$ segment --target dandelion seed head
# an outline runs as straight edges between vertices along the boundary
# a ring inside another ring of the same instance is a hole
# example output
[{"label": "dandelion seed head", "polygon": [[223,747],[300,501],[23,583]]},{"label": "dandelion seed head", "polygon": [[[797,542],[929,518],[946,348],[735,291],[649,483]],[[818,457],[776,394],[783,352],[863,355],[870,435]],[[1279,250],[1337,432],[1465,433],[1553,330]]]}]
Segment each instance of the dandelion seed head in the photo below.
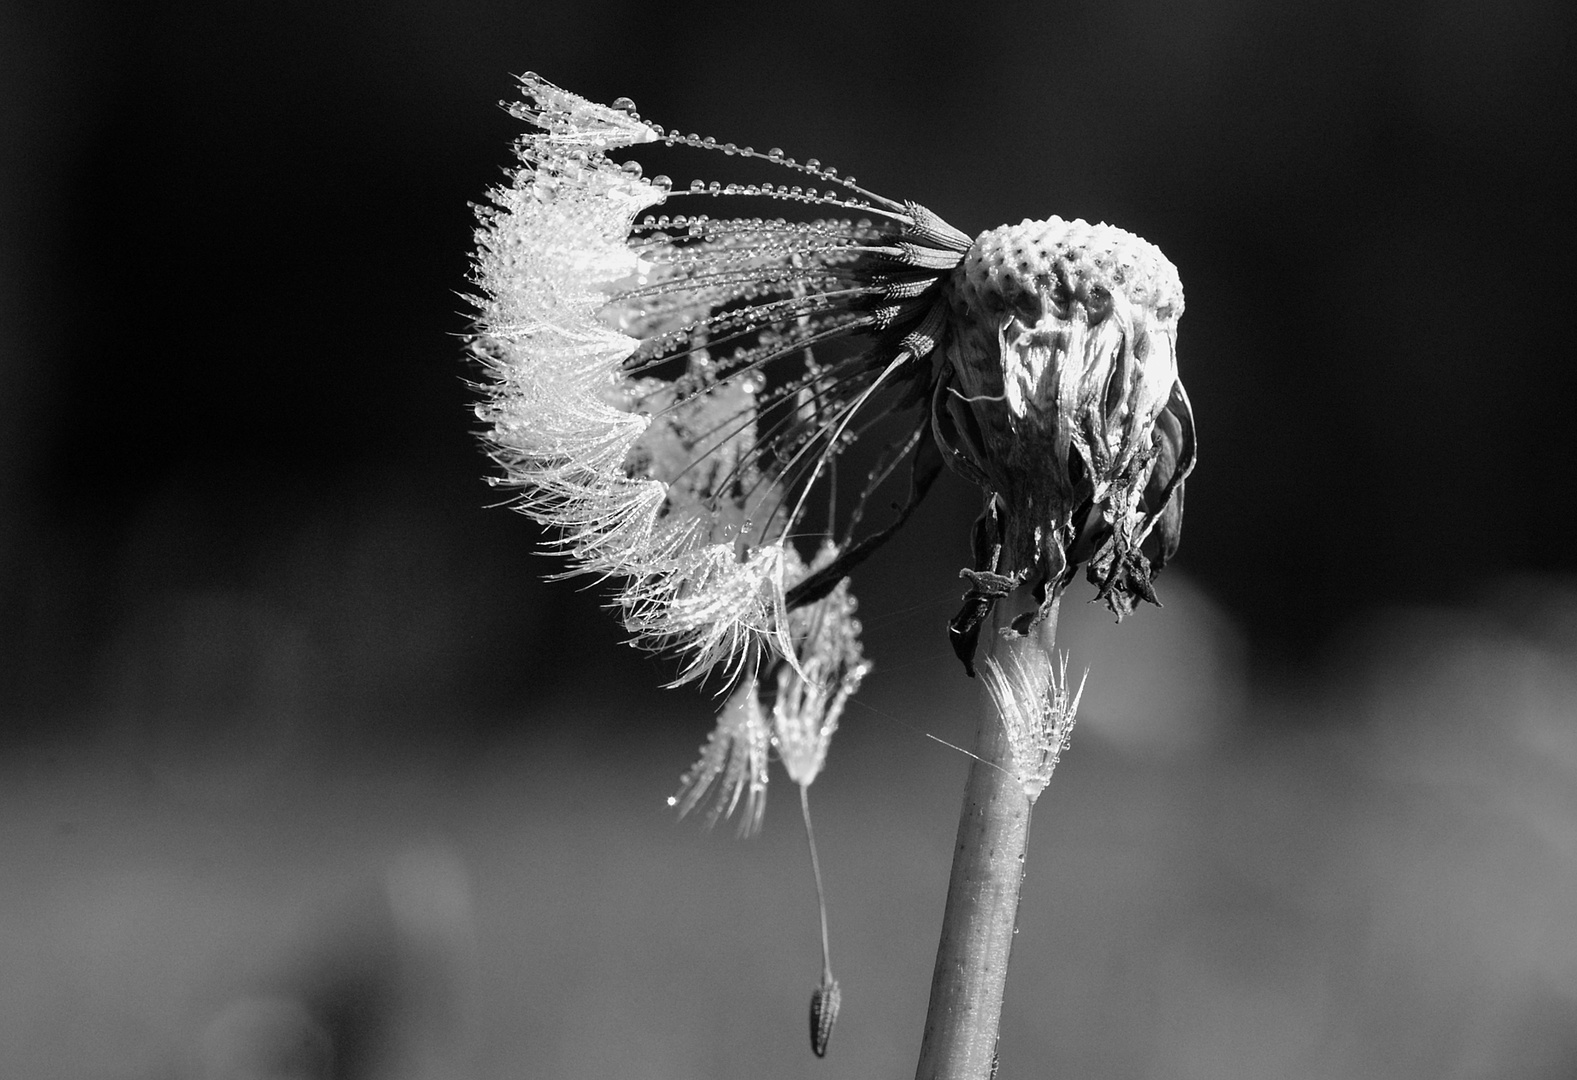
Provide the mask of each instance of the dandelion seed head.
[{"label": "dandelion seed head", "polygon": [[[501,483],[516,490],[518,508],[544,523],[569,572],[604,579],[633,644],[678,656],[677,682],[713,680],[727,696],[715,731],[676,798],[680,809],[744,810],[746,829],[760,818],[769,749],[800,784],[818,776],[845,704],[867,674],[848,574],[895,532],[947,464],[985,489],[1005,556],[969,609],[983,616],[1002,589],[1028,583],[1051,596],[1084,564],[1115,610],[1149,594],[1149,578],[1176,549],[1183,479],[1193,462],[1192,418],[1176,377],[1175,328],[1183,303],[1175,272],[1155,248],[1116,228],[1050,219],[968,237],[916,202],[887,199],[820,161],[689,134],[645,122],[627,98],[601,106],[528,73],[512,113],[532,127],[515,145],[520,165],[479,210],[473,276],[478,314],[469,349],[483,374],[478,412]],[[632,152],[657,140],[676,153],[798,174],[784,182],[648,176]],[[887,444],[851,486],[845,453],[881,420]]]}]

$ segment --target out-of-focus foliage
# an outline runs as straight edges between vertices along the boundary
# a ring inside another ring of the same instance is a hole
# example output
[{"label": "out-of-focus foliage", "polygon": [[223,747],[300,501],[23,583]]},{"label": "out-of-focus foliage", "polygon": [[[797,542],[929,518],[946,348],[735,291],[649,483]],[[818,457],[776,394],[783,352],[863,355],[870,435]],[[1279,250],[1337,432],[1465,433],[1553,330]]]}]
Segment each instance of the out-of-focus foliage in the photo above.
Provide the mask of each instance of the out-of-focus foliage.
[{"label": "out-of-focus foliage", "polygon": [[[195,746],[150,770],[133,734],[93,755],[12,757],[0,772],[0,1074],[35,1077],[206,1077],[265,1061],[308,1077],[623,1077],[891,1075],[912,1067],[966,760],[894,721],[950,711],[967,731],[972,692],[946,663],[920,662],[850,706],[840,755],[818,783],[818,824],[843,982],[855,995],[825,1064],[803,1053],[803,992],[816,962],[811,886],[793,816],[775,817],[752,842],[675,827],[661,804],[690,747],[669,737],[678,707],[643,730],[568,741],[555,721],[594,722],[582,709],[467,756],[396,754],[357,762],[259,761],[247,747]],[[1534,579],[1504,585],[1505,602],[1464,611],[1399,610],[1355,628],[1316,681],[1297,686],[1244,685],[1234,631],[1180,578],[1166,616],[1107,637],[1071,610],[1064,630],[1093,668],[1071,754],[1040,799],[1002,1039],[1005,1070],[1101,1077],[1569,1076],[1577,1058],[1570,1017],[1577,1006],[1577,815],[1570,794],[1577,781],[1577,590]],[[1129,665],[1145,673],[1128,686],[1114,674]]]}]

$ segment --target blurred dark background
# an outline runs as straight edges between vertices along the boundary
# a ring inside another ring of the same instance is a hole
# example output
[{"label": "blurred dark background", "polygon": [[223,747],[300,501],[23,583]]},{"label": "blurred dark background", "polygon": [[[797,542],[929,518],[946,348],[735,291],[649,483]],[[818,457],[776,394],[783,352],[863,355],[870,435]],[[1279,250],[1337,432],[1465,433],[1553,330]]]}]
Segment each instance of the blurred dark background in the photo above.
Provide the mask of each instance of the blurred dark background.
[{"label": "blurred dark background", "polygon": [[[1179,267],[1189,300],[1179,349],[1203,445],[1177,565],[1160,583],[1166,612],[1144,611],[1118,632],[1084,615],[1092,734],[1058,773],[1072,817],[1061,856],[1095,874],[1036,923],[1066,926],[1017,1000],[1062,1002],[1060,1021],[1009,1020],[1087,1075],[1415,1075],[1487,1075],[1531,1045],[1518,1076],[1568,1075],[1577,1055],[1570,934],[1572,726],[1572,400],[1573,12],[1556,1],[1351,3],[666,5],[412,0],[239,4],[10,0],[0,8],[0,730],[15,941],[6,1000],[30,1002],[28,1076],[220,1075],[230,1041],[322,1027],[340,1055],[278,1075],[380,1075],[324,1001],[384,1002],[410,954],[513,926],[511,941],[566,941],[563,921],[511,907],[518,875],[578,864],[554,917],[586,927],[583,887],[607,895],[728,895],[746,864],[791,881],[793,929],[810,931],[792,819],[779,794],[772,835],[755,846],[705,841],[664,819],[660,800],[709,724],[708,699],[653,689],[672,667],[619,646],[620,631],[576,582],[545,583],[534,525],[491,504],[461,360],[473,202],[508,164],[517,124],[496,107],[526,68],[602,102],[627,94],[653,122],[830,162],[877,192],[922,202],[967,232],[1053,213],[1115,222],[1156,242]],[[881,845],[892,877],[849,885],[849,924],[924,870],[906,969],[877,931],[858,945],[894,984],[889,1029],[848,1035],[845,1066],[912,1061],[962,763],[914,732],[966,740],[969,721],[914,710],[972,700],[944,645],[975,495],[949,480],[899,541],[856,578],[877,669],[823,783],[852,874]],[[719,1009],[751,997],[754,930],[739,925],[708,945],[740,968],[727,976],[666,956],[513,953],[460,1023],[507,1075],[636,1075],[601,1033],[562,1025],[565,1000],[678,1023],[663,1045],[722,1045],[668,994],[623,1001],[610,987],[679,984]],[[1515,863],[1492,877],[1539,899],[1462,979],[1438,979],[1451,930],[1508,910],[1489,890],[1440,901],[1431,884],[1490,850]],[[361,926],[359,881],[388,925],[348,961],[312,944],[341,915]],[[265,996],[237,972],[293,948],[336,977],[291,975]],[[766,1074],[738,1046],[677,1060],[675,1075]],[[153,941],[170,1004],[129,1008],[148,957],[114,950]],[[1186,988],[1213,985],[1238,1034],[1206,1039]],[[1389,845],[1415,859],[1417,896],[1370,875]],[[797,1017],[815,974],[801,935],[784,1008]],[[1456,768],[1487,759],[1504,787],[1464,796]],[[719,925],[640,932],[693,949]],[[1418,931],[1412,900],[1430,895],[1450,916]],[[1279,820],[1294,832],[1236,836],[1233,823]],[[1136,895],[1138,931],[1099,899]],[[1491,1033],[1459,1035],[1475,995]],[[204,1011],[230,978],[240,1013]],[[1506,825],[1474,815],[1486,802],[1519,807]],[[1425,822],[1439,842],[1421,854],[1408,830]],[[1417,763],[1445,739],[1448,765]],[[74,1038],[75,1015],[104,1045]]]}]

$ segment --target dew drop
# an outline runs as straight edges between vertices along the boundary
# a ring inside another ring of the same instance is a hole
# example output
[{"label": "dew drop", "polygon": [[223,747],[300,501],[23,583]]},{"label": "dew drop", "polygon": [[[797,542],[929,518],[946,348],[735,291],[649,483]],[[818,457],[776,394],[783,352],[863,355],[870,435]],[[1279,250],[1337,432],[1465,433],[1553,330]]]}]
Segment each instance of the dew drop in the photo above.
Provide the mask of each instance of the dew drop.
[{"label": "dew drop", "polygon": [[722,185],[717,181],[712,181],[707,187],[708,193],[715,196],[721,193]]},{"label": "dew drop", "polygon": [[740,150],[739,152],[744,155],[753,155],[755,152],[753,148],[747,145]]},{"label": "dew drop", "polygon": [[691,180],[689,187],[690,192],[695,193],[702,193],[705,189],[705,183],[699,179]]},{"label": "dew drop", "polygon": [[831,166],[827,166],[823,171],[825,176],[829,178],[836,178],[838,174],[838,170]]},{"label": "dew drop", "polygon": [[850,175],[844,177],[844,183],[851,185],[856,185],[857,182],[854,176]]},{"label": "dew drop", "polygon": [[716,139],[708,134],[702,141],[702,145],[708,148],[712,148],[716,146]]},{"label": "dew drop", "polygon": [[737,153],[738,149],[735,143],[725,143],[722,148],[725,154],[731,156]]},{"label": "dew drop", "polygon": [[782,162],[785,166],[795,167],[799,166],[795,158],[789,157],[783,157]]},{"label": "dew drop", "polygon": [[774,147],[768,150],[768,158],[776,162],[784,158],[784,153],[781,148]]},{"label": "dew drop", "polygon": [[815,171],[820,169],[821,164],[819,160],[814,158],[810,158],[805,161],[806,168]]},{"label": "dew drop", "polygon": [[641,164],[637,161],[631,160],[621,164],[620,168],[622,172],[631,177],[636,178],[641,178],[643,171]]},{"label": "dew drop", "polygon": [[658,188],[666,192],[671,190],[673,183],[672,179],[665,174],[659,174],[653,178],[652,183]]},{"label": "dew drop", "polygon": [[611,107],[615,110],[631,114],[636,113],[636,106],[633,100],[628,97],[621,96],[617,98],[611,103]]}]

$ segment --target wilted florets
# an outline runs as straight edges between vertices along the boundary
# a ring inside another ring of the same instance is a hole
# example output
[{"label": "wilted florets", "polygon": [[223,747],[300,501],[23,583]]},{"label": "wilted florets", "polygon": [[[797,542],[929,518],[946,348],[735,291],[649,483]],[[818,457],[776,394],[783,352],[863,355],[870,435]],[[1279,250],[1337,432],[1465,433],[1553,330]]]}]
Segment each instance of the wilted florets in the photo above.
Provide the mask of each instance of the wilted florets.
[{"label": "wilted florets", "polygon": [[[1116,227],[1053,218],[990,230],[978,237],[949,281],[950,318],[944,370],[935,399],[936,436],[955,468],[989,492],[983,571],[1036,586],[1043,596],[1054,596],[1083,562],[1113,611],[1124,615],[1137,599],[1155,600],[1149,579],[1176,550],[1184,480],[1194,458],[1192,416],[1176,370],[1176,332],[1184,301],[1176,270],[1155,246]],[[1142,548],[1157,527],[1161,532],[1150,556]]]}]

